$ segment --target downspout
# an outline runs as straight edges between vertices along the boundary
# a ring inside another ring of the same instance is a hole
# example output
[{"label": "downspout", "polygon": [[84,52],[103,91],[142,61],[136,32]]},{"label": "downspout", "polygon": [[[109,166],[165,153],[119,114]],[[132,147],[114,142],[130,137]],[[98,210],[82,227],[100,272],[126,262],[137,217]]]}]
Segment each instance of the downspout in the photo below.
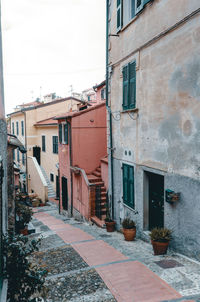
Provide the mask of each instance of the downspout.
[{"label": "downspout", "polygon": [[112,116],[111,109],[109,105],[108,98],[108,92],[109,76],[108,67],[109,69],[108,56],[108,43],[109,43],[108,39],[109,37],[108,33],[109,27],[108,29],[109,10],[109,0],[106,0],[106,106],[108,111],[109,117],[109,135],[110,137],[109,142],[109,146],[108,148],[110,152],[110,166],[111,184],[111,199],[112,215],[112,219],[114,219],[114,196],[113,192],[114,192],[113,186],[114,188],[113,169],[113,148],[112,129]]},{"label": "downspout", "polygon": [[24,128],[25,142],[25,147],[27,151],[26,154],[26,182],[27,186],[26,190],[27,188],[27,194],[28,192],[28,164],[27,160],[28,156],[27,143],[27,137],[26,133],[27,135],[26,126],[26,113],[25,111],[23,112],[24,116]]},{"label": "downspout", "polygon": [[[71,123],[68,123],[69,127],[69,147],[70,163],[70,167],[74,166],[72,164],[72,136]],[[73,174],[71,169],[70,169],[71,185],[71,217],[73,217]]]}]

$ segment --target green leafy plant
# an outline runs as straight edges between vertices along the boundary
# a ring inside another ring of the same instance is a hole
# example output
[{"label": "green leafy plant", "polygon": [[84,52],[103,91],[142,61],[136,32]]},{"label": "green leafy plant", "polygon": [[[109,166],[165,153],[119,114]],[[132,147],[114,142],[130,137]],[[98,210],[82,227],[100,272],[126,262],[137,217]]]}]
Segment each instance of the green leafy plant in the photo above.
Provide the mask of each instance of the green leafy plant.
[{"label": "green leafy plant", "polygon": [[135,228],[135,224],[136,225],[134,221],[133,220],[129,218],[125,218],[122,222],[122,225],[124,229],[131,229]]},{"label": "green leafy plant", "polygon": [[24,205],[19,203],[20,202],[16,202],[16,214],[18,215],[19,221],[16,221],[16,228],[18,232],[18,229],[24,229],[27,224],[31,221],[33,213],[32,209],[27,206]]},{"label": "green leafy plant", "polygon": [[153,229],[152,229],[149,235],[152,241],[165,242],[171,240],[172,236],[171,237],[172,231],[172,230],[165,228],[155,228]]},{"label": "green leafy plant", "polygon": [[33,294],[42,292],[44,288],[45,277],[48,271],[42,269],[35,265],[32,265],[28,257],[35,251],[38,251],[38,246],[41,239],[33,240],[29,242],[27,237],[20,236],[16,236],[9,234],[3,238],[3,250],[4,258],[6,259],[5,264],[4,277],[8,279],[8,294],[7,292],[9,302],[31,302],[42,301],[39,299],[33,297]]}]

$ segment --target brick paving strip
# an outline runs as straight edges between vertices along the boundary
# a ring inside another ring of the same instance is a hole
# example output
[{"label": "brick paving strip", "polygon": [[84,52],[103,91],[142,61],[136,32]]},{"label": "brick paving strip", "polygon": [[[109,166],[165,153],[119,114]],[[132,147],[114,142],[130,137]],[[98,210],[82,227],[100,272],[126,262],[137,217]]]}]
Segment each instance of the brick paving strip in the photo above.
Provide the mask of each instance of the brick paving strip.
[{"label": "brick paving strip", "polygon": [[133,261],[105,242],[101,240],[97,240],[92,236],[82,230],[71,225],[44,212],[35,212],[34,217],[47,226],[59,236],[66,244],[70,244],[73,248],[91,268],[95,268],[117,301],[122,302],[157,302],[175,300],[182,298],[180,294],[143,264],[138,261]]}]

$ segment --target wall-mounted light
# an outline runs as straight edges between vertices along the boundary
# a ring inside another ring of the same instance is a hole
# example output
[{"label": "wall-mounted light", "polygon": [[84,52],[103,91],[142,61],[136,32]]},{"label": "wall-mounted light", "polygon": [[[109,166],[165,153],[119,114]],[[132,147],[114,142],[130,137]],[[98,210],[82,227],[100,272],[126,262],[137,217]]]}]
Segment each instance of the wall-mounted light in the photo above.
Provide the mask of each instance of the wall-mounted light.
[{"label": "wall-mounted light", "polygon": [[177,192],[177,193],[169,189],[166,189],[165,194],[166,192],[166,202],[171,203],[169,204],[173,204],[179,201],[180,199],[180,192]]}]

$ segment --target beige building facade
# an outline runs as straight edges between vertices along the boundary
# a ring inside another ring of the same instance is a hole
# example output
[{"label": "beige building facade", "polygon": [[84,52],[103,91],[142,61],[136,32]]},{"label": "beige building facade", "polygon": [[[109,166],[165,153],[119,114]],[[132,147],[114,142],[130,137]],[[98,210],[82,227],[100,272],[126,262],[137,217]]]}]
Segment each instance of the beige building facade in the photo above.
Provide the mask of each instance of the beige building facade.
[{"label": "beige building facade", "polygon": [[[30,184],[33,183],[33,177],[31,175],[31,170],[28,163],[28,158],[36,157],[40,166],[41,165],[48,179],[54,190],[56,190],[56,178],[57,170],[56,165],[58,162],[58,156],[55,149],[57,148],[58,140],[57,141],[58,133],[57,126],[55,121],[49,124],[49,120],[64,111],[70,112],[71,111],[76,111],[81,101],[70,96],[69,98],[54,100],[47,103],[40,103],[34,102],[34,104],[20,106],[18,110],[8,115],[10,125],[11,133],[16,135],[25,146],[27,150],[27,155],[25,156],[20,154],[18,150],[15,150],[14,157],[22,172],[21,174],[20,181],[22,189],[27,190],[27,188],[29,192],[34,191]],[[45,151],[42,151],[42,136],[45,136]],[[38,178],[34,177],[34,182],[36,182]],[[49,180],[52,176],[53,181]],[[34,183],[34,188],[37,187]],[[35,163],[31,163],[32,166]]]},{"label": "beige building facade", "polygon": [[[126,0],[109,0],[108,6],[108,107],[111,113],[113,146],[112,155],[109,159],[110,168],[113,162],[113,184],[114,216],[119,227],[123,218],[128,214],[137,222],[138,236],[148,239],[148,231],[155,227],[167,227],[173,230],[172,246],[177,250],[200,259],[200,237],[197,230],[200,226],[200,184],[199,180],[200,174],[199,134],[200,94],[200,2],[196,0],[153,0],[130,1]],[[178,197],[176,201],[172,200],[174,196]]]}]

